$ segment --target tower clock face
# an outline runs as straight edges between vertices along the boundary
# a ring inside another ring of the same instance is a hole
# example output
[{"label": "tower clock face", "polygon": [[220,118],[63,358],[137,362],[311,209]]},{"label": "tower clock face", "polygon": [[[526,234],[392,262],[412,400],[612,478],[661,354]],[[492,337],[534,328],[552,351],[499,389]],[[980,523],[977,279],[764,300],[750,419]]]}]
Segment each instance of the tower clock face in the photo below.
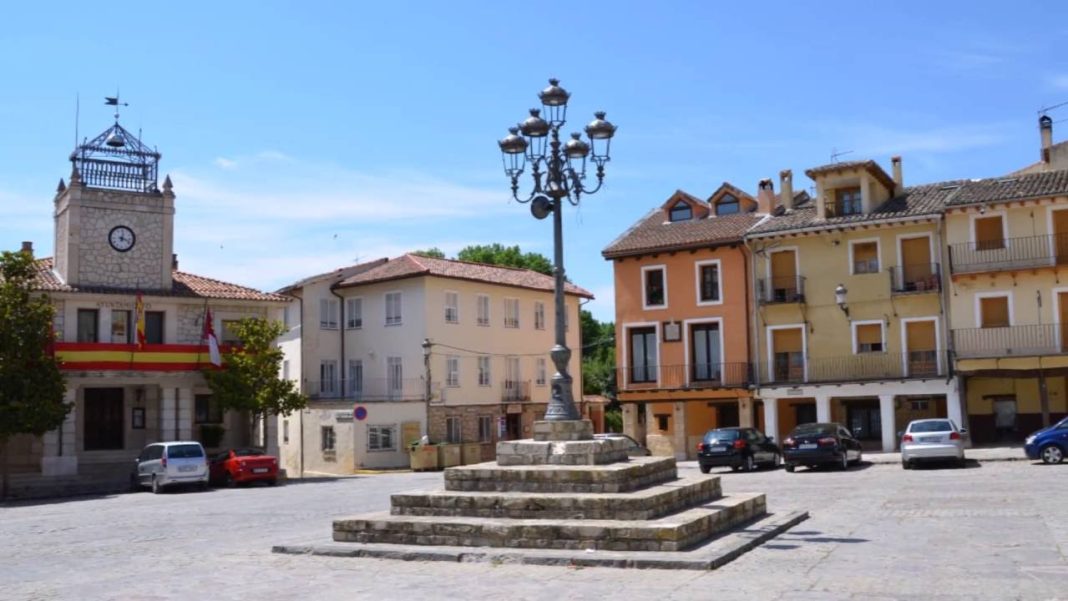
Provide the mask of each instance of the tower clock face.
[{"label": "tower clock face", "polygon": [[109,231],[108,240],[111,247],[120,252],[126,252],[133,248],[135,241],[135,234],[129,227],[123,226],[116,226]]}]

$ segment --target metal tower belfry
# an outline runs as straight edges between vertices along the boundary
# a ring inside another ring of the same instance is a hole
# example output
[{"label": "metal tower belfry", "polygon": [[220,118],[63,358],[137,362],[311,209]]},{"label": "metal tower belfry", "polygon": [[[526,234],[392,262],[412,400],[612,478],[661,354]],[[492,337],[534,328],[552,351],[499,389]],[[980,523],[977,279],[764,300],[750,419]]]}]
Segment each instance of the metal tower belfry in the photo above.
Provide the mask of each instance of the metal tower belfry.
[{"label": "metal tower belfry", "polygon": [[138,136],[133,134],[119,124],[119,107],[129,105],[120,101],[118,95],[111,97],[106,97],[106,105],[116,107],[114,124],[91,140],[85,140],[70,154],[70,159],[83,184],[94,187],[149,193],[158,192],[158,163],[161,157],[160,153],[144,145]]}]

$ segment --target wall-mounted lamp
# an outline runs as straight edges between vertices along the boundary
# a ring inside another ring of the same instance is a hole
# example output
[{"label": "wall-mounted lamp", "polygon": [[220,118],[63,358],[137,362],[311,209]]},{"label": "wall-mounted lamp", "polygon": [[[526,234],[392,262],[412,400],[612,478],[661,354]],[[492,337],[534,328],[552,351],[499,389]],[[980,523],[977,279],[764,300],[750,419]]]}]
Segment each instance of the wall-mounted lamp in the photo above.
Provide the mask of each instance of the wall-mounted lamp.
[{"label": "wall-mounted lamp", "polygon": [[847,317],[849,317],[849,312],[846,300],[848,290],[840,283],[835,290],[835,299],[837,304]]}]

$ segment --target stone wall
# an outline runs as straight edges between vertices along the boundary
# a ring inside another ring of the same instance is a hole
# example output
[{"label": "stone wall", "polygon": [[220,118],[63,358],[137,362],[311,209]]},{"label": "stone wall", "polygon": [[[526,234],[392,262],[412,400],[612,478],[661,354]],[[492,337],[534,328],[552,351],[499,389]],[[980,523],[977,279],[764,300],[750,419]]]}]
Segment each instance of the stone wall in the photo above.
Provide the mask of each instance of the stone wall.
[{"label": "stone wall", "polygon": [[[77,283],[81,285],[96,285],[149,289],[169,288],[169,274],[162,267],[170,264],[170,257],[165,257],[165,243],[170,237],[168,224],[174,209],[166,207],[164,196],[85,188],[82,192],[79,239],[78,247],[69,250],[79,254]],[[120,225],[128,227],[134,232],[136,239],[133,248],[126,252],[117,252],[109,243],[108,236],[113,228]]]},{"label": "stone wall", "polygon": [[[178,306],[177,339],[176,344],[197,344],[201,342],[203,330],[203,319],[205,312],[205,306],[203,302],[196,304],[184,304]],[[236,305],[224,305],[208,304],[216,321],[221,313],[238,313],[246,317],[252,317],[267,318],[267,308]],[[222,335],[220,327],[217,322],[215,330],[216,335],[221,341]]]}]

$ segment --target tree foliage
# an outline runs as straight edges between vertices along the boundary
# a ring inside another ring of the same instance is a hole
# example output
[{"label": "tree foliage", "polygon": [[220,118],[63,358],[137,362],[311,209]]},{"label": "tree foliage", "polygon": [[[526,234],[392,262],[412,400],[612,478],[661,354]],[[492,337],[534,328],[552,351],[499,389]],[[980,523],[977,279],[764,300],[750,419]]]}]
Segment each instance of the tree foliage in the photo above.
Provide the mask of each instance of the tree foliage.
[{"label": "tree foliage", "polygon": [[214,395],[223,409],[249,412],[252,425],[260,416],[286,414],[306,407],[308,398],[297,390],[294,381],[279,378],[284,353],[273,342],[286,331],[282,323],[259,318],[246,318],[239,321],[233,328],[241,344],[225,357],[225,368],[205,371],[205,376]]},{"label": "tree foliage", "polygon": [[440,249],[436,247],[431,247],[431,248],[413,251],[411,254],[433,258],[444,259],[446,258],[445,253]]},{"label": "tree foliage", "polygon": [[533,252],[522,252],[518,245],[510,246],[505,246],[499,243],[484,245],[473,245],[462,248],[456,256],[459,260],[528,269],[548,275],[553,275],[553,264],[548,258],[541,254]]},{"label": "tree foliage", "polygon": [[615,330],[613,322],[601,322],[595,319],[590,311],[582,310],[580,316],[583,349],[582,354],[583,394],[598,395],[614,397],[615,387]]}]

